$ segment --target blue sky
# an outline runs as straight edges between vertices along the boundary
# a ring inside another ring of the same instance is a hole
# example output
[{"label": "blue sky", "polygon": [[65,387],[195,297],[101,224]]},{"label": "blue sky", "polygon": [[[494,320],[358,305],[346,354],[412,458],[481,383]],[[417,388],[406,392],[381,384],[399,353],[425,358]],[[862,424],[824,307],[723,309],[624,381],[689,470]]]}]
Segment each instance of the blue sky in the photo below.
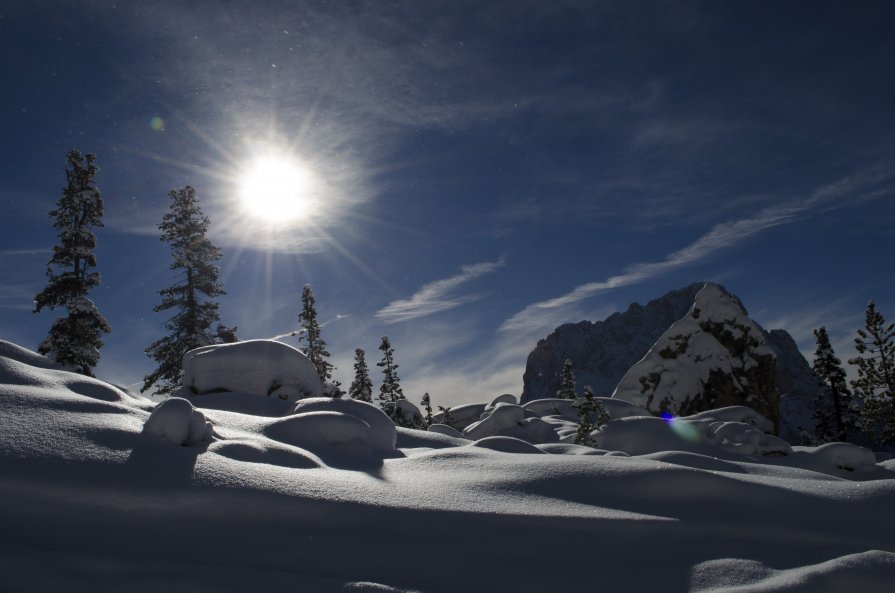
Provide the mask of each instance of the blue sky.
[{"label": "blue sky", "polygon": [[[364,347],[372,366],[381,335],[390,335],[408,398],[430,391],[435,405],[482,401],[506,391],[520,393],[526,354],[558,324],[603,317],[697,280],[716,280],[738,295],[763,327],[788,329],[806,352],[813,351],[812,329],[825,323],[844,359],[869,299],[895,319],[895,290],[890,257],[895,221],[895,40],[890,27],[895,11],[889,3],[765,2],[302,2],[46,2],[12,2],[0,8],[0,65],[5,73],[0,134],[3,160],[0,182],[0,326],[3,338],[34,348],[48,330],[55,313],[30,313],[55,237],[48,215],[64,186],[64,155],[71,148],[96,154],[107,217],[97,252],[103,283],[92,295],[112,325],[97,373],[120,384],[136,384],[154,367],[142,350],[161,334],[165,316],[152,313],[160,289],[171,283],[168,252],[156,231],[173,189],[192,184],[211,223],[210,238],[224,249],[222,322],[238,326],[241,338],[269,337],[295,329],[302,285],[312,284],[339,379],[350,383],[353,350]],[[314,208],[296,223],[272,226],[248,214],[239,203],[239,183],[260,155],[278,155],[300,163],[312,180]]]}]

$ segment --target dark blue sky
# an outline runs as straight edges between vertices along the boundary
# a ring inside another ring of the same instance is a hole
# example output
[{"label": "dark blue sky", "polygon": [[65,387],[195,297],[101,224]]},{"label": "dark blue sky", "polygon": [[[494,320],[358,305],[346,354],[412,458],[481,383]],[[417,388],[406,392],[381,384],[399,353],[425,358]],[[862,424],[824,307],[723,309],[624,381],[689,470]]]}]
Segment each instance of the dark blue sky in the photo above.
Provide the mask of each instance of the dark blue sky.
[{"label": "dark blue sky", "polygon": [[[158,290],[170,283],[167,249],[156,237],[170,189],[193,184],[212,222],[210,237],[224,249],[222,315],[245,338],[269,337],[295,328],[301,285],[312,283],[340,379],[349,383],[353,349],[361,346],[374,361],[380,335],[390,335],[409,398],[430,390],[436,403],[485,400],[503,391],[519,392],[525,355],[559,323],[603,316],[697,280],[717,280],[741,297],[759,324],[788,329],[806,351],[812,350],[811,329],[825,323],[844,359],[871,297],[886,316],[895,317],[895,285],[891,272],[895,138],[895,39],[891,3],[761,2],[511,2],[78,2],[5,2],[0,10],[0,65],[5,75],[0,133],[2,152],[0,243],[0,326],[4,338],[35,348],[51,324],[54,313],[30,314],[55,237],[48,214],[64,185],[64,155],[71,147],[95,153],[101,169],[97,181],[106,202],[106,227],[98,231],[101,286],[93,296],[113,326],[97,373],[119,383],[136,383],[153,367],[141,351],[161,334],[164,317],[152,313]],[[298,223],[271,229],[239,208],[237,186],[259,154],[283,155],[302,164],[315,178],[319,208]]]}]

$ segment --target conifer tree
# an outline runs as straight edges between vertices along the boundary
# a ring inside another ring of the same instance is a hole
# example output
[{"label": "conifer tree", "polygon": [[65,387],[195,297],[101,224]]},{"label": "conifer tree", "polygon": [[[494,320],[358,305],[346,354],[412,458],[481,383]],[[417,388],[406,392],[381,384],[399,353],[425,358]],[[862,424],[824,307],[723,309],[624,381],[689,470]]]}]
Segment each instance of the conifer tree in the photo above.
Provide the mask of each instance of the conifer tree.
[{"label": "conifer tree", "polygon": [[858,379],[851,382],[856,395],[863,400],[863,412],[865,428],[869,432],[877,434],[879,444],[883,445],[895,439],[895,323],[886,324],[884,317],[875,309],[875,305],[872,301],[867,305],[864,330],[858,330],[858,336],[855,340],[855,346],[859,356],[849,360],[850,364],[858,365]]},{"label": "conifer tree", "polygon": [[454,425],[454,419],[451,413],[451,407],[438,406],[439,411],[442,413],[442,419],[441,424],[444,424],[453,428],[457,428]]},{"label": "conifer tree", "polygon": [[564,363],[563,368],[560,374],[561,380],[560,387],[556,394],[558,398],[575,400],[577,396],[575,377],[572,368],[572,362],[570,359],[566,359]]},{"label": "conifer tree", "polygon": [[372,395],[373,387],[372,382],[369,376],[369,370],[365,358],[365,353],[363,349],[357,348],[355,351],[355,361],[354,365],[355,377],[349,389],[349,396],[353,399],[372,403]]},{"label": "conifer tree", "polygon": [[574,405],[578,408],[578,412],[579,421],[578,430],[576,434],[575,443],[589,446],[592,445],[590,438],[591,432],[597,428],[606,424],[609,420],[609,416],[602,404],[594,398],[594,392],[590,386],[584,387],[584,394],[583,398],[579,398]]},{"label": "conifer tree", "polygon": [[219,270],[215,263],[222,257],[222,251],[206,237],[210,221],[201,211],[194,187],[186,186],[169,192],[170,206],[158,227],[161,231],[161,240],[170,246],[173,261],[169,268],[177,273],[175,285],[158,291],[163,300],[152,311],[159,312],[173,309],[177,311],[164,325],[169,334],[155,341],[144,351],[159,364],[157,369],[145,377],[141,391],[146,391],[156,384],[158,393],[170,394],[182,384],[182,358],[185,353],[195,348],[221,342],[236,341],[235,329],[219,325],[215,333],[211,331],[211,325],[219,320],[219,305],[213,298],[226,294],[218,278]]},{"label": "conifer tree", "polygon": [[816,426],[815,434],[817,443],[824,443],[834,441],[846,441],[849,433],[856,429],[851,407],[851,395],[846,382],[846,374],[834,352],[826,329],[823,326],[813,331],[816,341],[816,349],[813,370],[824,390],[816,402],[814,415]]},{"label": "conifer tree", "polygon": [[331,379],[334,367],[328,360],[329,354],[325,342],[322,338],[319,324],[317,320],[316,299],[309,285],[305,285],[302,292],[302,310],[299,316],[299,323],[302,330],[301,339],[306,345],[300,349],[311,361],[317,370],[318,376],[323,384],[332,383],[339,385]]},{"label": "conifer tree", "polygon": [[424,418],[426,427],[430,426],[433,422],[433,416],[432,411],[431,400],[427,391],[422,397],[421,401],[421,405],[426,413]]},{"label": "conifer tree", "polygon": [[388,404],[393,403],[400,399],[405,399],[399,380],[397,372],[398,366],[394,361],[394,351],[387,336],[383,336],[380,344],[379,349],[383,354],[382,360],[376,365],[382,369],[383,375],[383,380],[380,387],[379,399],[381,407],[386,408]]},{"label": "conifer tree", "polygon": [[91,228],[103,226],[104,204],[94,179],[98,171],[93,154],[82,155],[78,150],[71,150],[67,155],[66,173],[67,183],[55,209],[49,215],[55,218],[54,227],[58,232],[59,244],[55,246],[47,268],[48,285],[35,296],[35,314],[45,308],[65,307],[69,314],[55,320],[48,335],[38,346],[38,351],[71,370],[90,376],[100,357],[99,349],[103,346],[102,333],[111,333],[111,326],[88,297],[89,291],[100,283],[100,275],[91,269],[96,267],[95,249],[97,240]]}]

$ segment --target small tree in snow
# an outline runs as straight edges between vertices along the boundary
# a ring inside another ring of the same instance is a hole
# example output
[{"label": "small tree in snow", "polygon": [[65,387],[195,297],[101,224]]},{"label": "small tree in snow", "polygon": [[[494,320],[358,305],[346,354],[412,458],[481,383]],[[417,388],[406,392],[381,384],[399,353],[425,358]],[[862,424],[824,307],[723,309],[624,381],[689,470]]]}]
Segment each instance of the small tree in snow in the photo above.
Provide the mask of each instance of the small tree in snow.
[{"label": "small tree in snow", "polygon": [[372,403],[372,395],[373,387],[372,382],[369,376],[369,370],[365,358],[365,353],[363,349],[357,348],[355,351],[355,361],[354,365],[355,377],[349,389],[349,396],[353,399]]},{"label": "small tree in snow", "polygon": [[863,409],[865,428],[869,432],[877,434],[879,443],[883,445],[895,439],[895,323],[886,324],[885,320],[872,301],[867,305],[865,330],[858,330],[858,336],[855,340],[855,347],[860,356],[850,359],[849,363],[858,366],[858,379],[851,382],[855,394],[863,400]]},{"label": "small tree in snow", "polygon": [[572,368],[572,361],[567,358],[564,363],[563,368],[560,374],[561,380],[560,387],[556,394],[558,398],[575,400],[577,396],[575,377]]},{"label": "small tree in snow", "polygon": [[173,261],[169,268],[177,273],[176,285],[158,291],[163,300],[152,311],[159,312],[173,309],[178,311],[164,324],[169,333],[146,348],[145,352],[158,363],[158,368],[145,377],[141,391],[146,391],[156,384],[158,393],[171,394],[182,382],[182,358],[185,353],[195,348],[216,343],[236,341],[235,329],[219,325],[213,334],[211,328],[214,323],[219,321],[219,304],[213,299],[226,293],[218,279],[219,270],[216,263],[222,256],[221,250],[206,237],[210,221],[201,211],[194,188],[186,186],[168,193],[171,201],[169,209],[158,226],[162,233],[160,239],[170,246]]},{"label": "small tree in snow", "polygon": [[451,427],[456,428],[454,424],[455,421],[451,413],[451,407],[438,406],[439,411],[442,413],[442,419],[441,423]]},{"label": "small tree in snow", "polygon": [[856,427],[851,407],[851,395],[846,382],[846,372],[842,369],[840,360],[835,356],[827,331],[824,326],[814,330],[817,345],[813,366],[813,370],[824,390],[816,402],[814,415],[816,426],[816,442],[823,443],[834,441],[846,441],[848,433],[854,431]]},{"label": "small tree in snow", "polygon": [[583,398],[579,398],[573,405],[579,409],[577,411],[579,419],[578,430],[576,434],[575,443],[590,446],[593,444],[590,439],[591,432],[597,428],[606,424],[610,419],[608,414],[600,401],[595,399],[593,389],[589,386],[584,387],[584,394]]},{"label": "small tree in snow", "polygon": [[431,402],[429,395],[427,391],[422,397],[421,401],[421,405],[425,413],[425,426],[430,426],[433,422],[433,418]]},{"label": "small tree in snow", "polygon": [[317,370],[319,378],[323,384],[332,383],[339,385],[331,380],[334,367],[328,360],[330,354],[326,348],[326,343],[322,338],[319,324],[317,320],[316,300],[309,284],[305,285],[302,292],[302,310],[299,316],[299,323],[302,330],[301,339],[306,345],[300,349],[311,361]]},{"label": "small tree in snow", "polygon": [[387,404],[392,403],[400,399],[405,399],[399,380],[397,371],[398,366],[394,361],[394,351],[387,336],[383,336],[380,344],[379,349],[383,354],[383,359],[376,365],[382,369],[383,375],[383,380],[380,387],[379,399],[381,407],[386,408]]},{"label": "small tree in snow", "polygon": [[100,284],[100,274],[90,270],[96,267],[95,249],[97,240],[91,228],[103,226],[104,204],[94,179],[98,169],[93,154],[82,155],[78,150],[71,150],[67,155],[66,177],[68,183],[50,216],[55,218],[54,227],[59,232],[59,244],[55,246],[46,273],[50,283],[35,297],[35,314],[45,308],[66,307],[68,315],[55,320],[47,337],[38,345],[38,352],[47,356],[71,370],[90,376],[99,359],[99,349],[103,346],[102,334],[111,332],[110,325],[87,296],[90,290]]}]

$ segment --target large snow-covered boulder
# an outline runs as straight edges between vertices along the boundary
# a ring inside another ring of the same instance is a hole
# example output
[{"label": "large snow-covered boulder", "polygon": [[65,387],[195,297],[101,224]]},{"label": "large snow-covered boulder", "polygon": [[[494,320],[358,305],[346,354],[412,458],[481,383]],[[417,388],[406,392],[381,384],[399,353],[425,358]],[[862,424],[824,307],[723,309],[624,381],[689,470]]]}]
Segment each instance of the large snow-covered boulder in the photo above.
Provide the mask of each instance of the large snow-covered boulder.
[{"label": "large snow-covered boulder", "polygon": [[384,413],[397,425],[406,428],[425,429],[426,423],[424,418],[419,408],[407,399],[399,399],[393,402],[386,402],[383,407]]},{"label": "large snow-covered boulder", "polygon": [[[487,404],[481,403],[472,403],[450,408],[450,414],[452,421],[451,426],[461,431],[473,423],[478,421],[487,408]],[[440,412],[432,416],[435,423],[444,423],[444,414]]]},{"label": "large snow-covered boulder", "polygon": [[205,346],[187,352],[183,357],[184,387],[194,393],[199,394],[223,391],[248,393],[271,396],[290,401],[323,395],[323,387],[313,363],[299,350],[286,344],[271,340],[250,340],[236,343]]},{"label": "large snow-covered boulder", "polygon": [[629,370],[616,388],[613,396],[643,407],[654,413],[670,412],[685,415],[730,405],[747,405],[776,424],[779,413],[779,394],[775,385],[775,355],[765,344],[762,329],[749,318],[741,302],[718,284],[707,283],[699,292],[692,307],[685,317],[672,325],[656,342],[643,359]]}]

